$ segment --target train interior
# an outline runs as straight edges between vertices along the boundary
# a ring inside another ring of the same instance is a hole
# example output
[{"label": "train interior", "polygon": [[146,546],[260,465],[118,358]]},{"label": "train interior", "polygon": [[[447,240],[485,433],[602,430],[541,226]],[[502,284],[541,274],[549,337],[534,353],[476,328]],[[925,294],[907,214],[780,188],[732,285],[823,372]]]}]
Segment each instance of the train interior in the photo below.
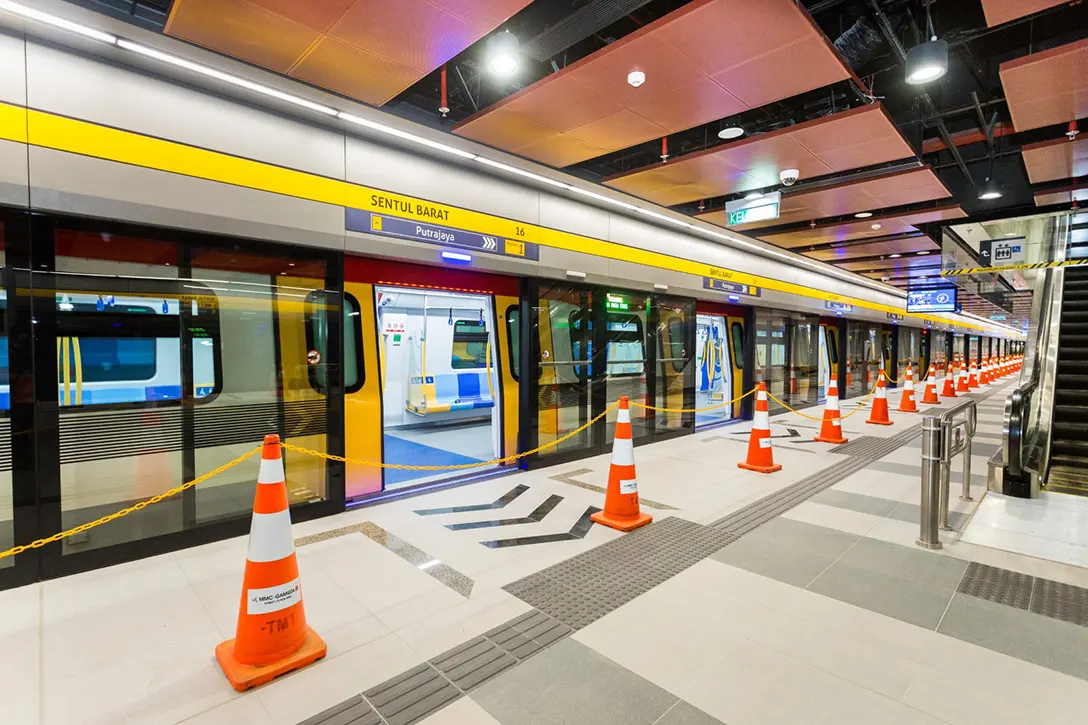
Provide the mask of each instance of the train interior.
[{"label": "train interior", "polygon": [[696,412],[696,426],[699,427],[735,419],[737,404],[723,404],[733,399],[735,362],[732,357],[729,339],[728,321],[725,316],[699,313],[697,317],[697,329],[696,350],[697,372]]},{"label": "train interior", "polygon": [[[381,353],[384,463],[398,465],[452,466],[477,463],[500,457],[502,424],[492,299],[488,295],[379,286],[374,289]],[[392,468],[385,471],[386,490],[448,476],[451,472],[432,472]]]}]

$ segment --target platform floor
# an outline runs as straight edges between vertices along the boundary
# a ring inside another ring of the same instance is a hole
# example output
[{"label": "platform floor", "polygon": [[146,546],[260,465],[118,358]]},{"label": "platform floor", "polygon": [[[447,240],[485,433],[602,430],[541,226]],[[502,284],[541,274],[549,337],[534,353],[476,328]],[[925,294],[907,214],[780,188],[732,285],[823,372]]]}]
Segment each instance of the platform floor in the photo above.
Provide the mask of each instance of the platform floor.
[{"label": "platform floor", "polygon": [[[521,725],[557,723],[647,725],[753,725],[810,723],[911,725],[1039,722],[1082,724],[1088,705],[1088,570],[960,540],[984,493],[986,443],[976,446],[971,502],[954,499],[952,526],[939,553],[918,549],[919,415],[891,413],[895,426],[866,426],[862,412],[843,424],[852,444],[838,449],[810,441],[818,424],[787,413],[773,418],[774,456],[784,470],[769,477],[736,469],[746,450],[745,423],[636,449],[640,496],[656,522],[626,536],[588,522],[587,513],[601,505],[609,458],[604,456],[359,510],[294,526],[308,620],[330,645],[326,660],[241,696],[233,691],[218,670],[211,650],[233,633],[246,541],[236,539],[0,593],[0,722],[59,725],[134,723],[245,724],[345,723]],[[997,437],[1005,384],[980,403],[981,439]]]}]

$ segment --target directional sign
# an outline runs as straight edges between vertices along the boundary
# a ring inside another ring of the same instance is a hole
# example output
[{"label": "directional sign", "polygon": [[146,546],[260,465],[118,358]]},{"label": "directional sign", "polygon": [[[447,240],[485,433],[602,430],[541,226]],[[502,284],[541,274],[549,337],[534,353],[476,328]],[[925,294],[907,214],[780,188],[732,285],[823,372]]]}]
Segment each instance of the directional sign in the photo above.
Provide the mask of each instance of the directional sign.
[{"label": "directional sign", "polygon": [[781,192],[773,192],[751,199],[743,199],[727,202],[725,209],[727,217],[727,225],[731,226],[768,220],[777,218],[780,214],[781,198]]},{"label": "directional sign", "polygon": [[759,297],[761,296],[761,288],[751,285],[738,283],[706,277],[703,277],[704,289],[708,289],[740,295]]},{"label": "directional sign", "polygon": [[500,255],[535,260],[539,260],[539,247],[535,243],[508,239],[384,214],[378,214],[348,207],[345,211],[345,226],[347,230],[403,239],[443,246],[460,248]]},{"label": "directional sign", "polygon": [[1025,261],[1025,240],[1021,239],[987,240],[980,242],[979,261],[983,266],[997,266],[1008,264],[1020,263]]}]

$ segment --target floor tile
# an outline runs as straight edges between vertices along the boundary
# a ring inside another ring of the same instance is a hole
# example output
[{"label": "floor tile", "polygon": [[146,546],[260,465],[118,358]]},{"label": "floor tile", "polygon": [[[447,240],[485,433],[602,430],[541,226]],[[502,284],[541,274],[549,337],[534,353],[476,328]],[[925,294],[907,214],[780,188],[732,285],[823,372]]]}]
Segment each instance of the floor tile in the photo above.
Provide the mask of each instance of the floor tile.
[{"label": "floor tile", "polygon": [[678,701],[676,697],[617,664],[587,646],[568,638],[492,680],[473,692],[472,698],[503,725],[635,725],[651,725]]},{"label": "floor tile", "polygon": [[809,586],[809,590],[929,629],[934,629],[940,621],[954,590],[942,589],[910,579],[840,561],[834,564]]},{"label": "floor tile", "polygon": [[1083,679],[1088,679],[1088,628],[1083,627],[966,595],[956,594],[938,631],[943,634],[960,639]]},{"label": "floor tile", "polygon": [[858,535],[790,519],[779,517],[768,522],[746,535],[745,539],[761,541],[770,541],[776,544],[795,548],[833,559],[839,557],[859,539]]},{"label": "floor tile", "polygon": [[891,719],[889,725],[947,725],[947,721],[939,719],[935,717],[905,705],[901,704],[896,710]]},{"label": "floor tile", "polygon": [[653,725],[724,725],[721,721],[683,701],[679,701]]},{"label": "floor tile", "polygon": [[273,721],[254,692],[237,698],[185,720],[181,721],[181,725],[273,725]]},{"label": "floor tile", "polygon": [[795,520],[859,535],[864,535],[882,519],[873,515],[821,504],[810,501],[806,501],[783,514],[784,518]]},{"label": "floor tile", "polygon": [[904,546],[868,538],[862,538],[842,557],[841,561],[859,566],[877,570],[903,577],[944,589],[953,590],[958,586],[966,569],[966,563],[915,547]]},{"label": "floor tile", "polygon": [[692,617],[686,612],[653,598],[639,597],[575,634],[574,639],[604,655],[613,661],[681,698],[701,671],[722,658],[740,642],[740,637],[704,620]]},{"label": "floor tile", "polygon": [[450,705],[420,721],[417,725],[505,725],[494,718],[470,697],[462,697]]},{"label": "floor tile", "polygon": [[815,503],[833,506],[883,517],[889,514],[896,507],[897,503],[884,498],[832,489],[828,489],[814,496],[810,500]]},{"label": "floor tile", "polygon": [[794,548],[783,546],[767,541],[744,537],[717,552],[710,557],[713,560],[781,581],[799,587],[805,587],[815,579],[834,562],[833,558]]}]

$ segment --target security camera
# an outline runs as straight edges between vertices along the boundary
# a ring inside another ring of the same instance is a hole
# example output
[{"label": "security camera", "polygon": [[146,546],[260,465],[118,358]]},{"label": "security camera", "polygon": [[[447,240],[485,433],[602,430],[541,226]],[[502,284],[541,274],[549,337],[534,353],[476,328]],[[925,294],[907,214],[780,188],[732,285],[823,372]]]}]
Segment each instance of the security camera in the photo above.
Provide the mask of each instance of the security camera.
[{"label": "security camera", "polygon": [[880,278],[882,282],[886,283],[890,281],[890,277],[884,276]]},{"label": "security camera", "polygon": [[779,172],[780,180],[784,186],[792,186],[797,182],[800,176],[800,173],[798,169],[786,169]]}]

